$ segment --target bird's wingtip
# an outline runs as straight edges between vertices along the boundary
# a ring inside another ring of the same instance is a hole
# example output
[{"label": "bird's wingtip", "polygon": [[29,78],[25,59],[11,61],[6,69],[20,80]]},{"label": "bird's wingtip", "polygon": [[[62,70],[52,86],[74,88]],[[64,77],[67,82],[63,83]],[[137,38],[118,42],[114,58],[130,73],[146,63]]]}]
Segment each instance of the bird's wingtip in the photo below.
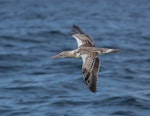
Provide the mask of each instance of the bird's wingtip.
[{"label": "bird's wingtip", "polygon": [[84,34],[84,32],[79,28],[80,27],[75,24],[73,24],[71,32],[71,34]]},{"label": "bird's wingtip", "polygon": [[79,26],[75,24],[74,25],[73,23],[72,28],[74,28],[78,27],[79,29]]}]

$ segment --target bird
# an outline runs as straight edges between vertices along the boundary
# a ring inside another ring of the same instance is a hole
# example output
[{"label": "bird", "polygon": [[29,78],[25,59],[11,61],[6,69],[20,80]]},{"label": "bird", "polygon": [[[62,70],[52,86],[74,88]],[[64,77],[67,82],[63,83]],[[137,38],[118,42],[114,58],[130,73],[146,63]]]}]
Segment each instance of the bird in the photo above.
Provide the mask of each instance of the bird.
[{"label": "bird", "polygon": [[117,52],[121,50],[119,49],[101,48],[95,47],[94,42],[92,37],[81,30],[80,27],[74,24],[73,25],[71,31],[71,33],[73,37],[77,41],[77,45],[78,45],[77,49],[61,52],[58,54],[54,56],[51,57],[54,58],[68,58],[66,57],[73,58],[82,58],[83,62],[82,67],[83,78],[87,86],[91,91],[91,92],[95,93],[97,90],[98,77],[98,73],[100,68],[100,61],[98,56],[103,54]]}]

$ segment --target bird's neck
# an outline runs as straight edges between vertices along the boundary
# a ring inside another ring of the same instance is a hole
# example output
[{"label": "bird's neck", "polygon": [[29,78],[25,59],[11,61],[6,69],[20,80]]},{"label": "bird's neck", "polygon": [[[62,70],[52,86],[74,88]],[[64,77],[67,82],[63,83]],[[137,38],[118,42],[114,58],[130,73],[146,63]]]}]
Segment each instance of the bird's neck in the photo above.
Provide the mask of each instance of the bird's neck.
[{"label": "bird's neck", "polygon": [[74,58],[80,58],[80,54],[75,51],[77,50],[72,50],[70,51],[66,51],[66,53],[67,57]]}]

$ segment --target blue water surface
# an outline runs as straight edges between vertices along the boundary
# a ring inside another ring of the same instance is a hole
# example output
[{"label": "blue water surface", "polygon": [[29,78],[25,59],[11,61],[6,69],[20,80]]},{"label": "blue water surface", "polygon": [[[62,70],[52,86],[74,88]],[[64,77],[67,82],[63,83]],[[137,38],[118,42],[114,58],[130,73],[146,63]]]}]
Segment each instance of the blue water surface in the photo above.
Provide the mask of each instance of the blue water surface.
[{"label": "blue water surface", "polygon": [[[3,116],[149,116],[150,114],[150,4],[149,0],[78,0],[74,1],[68,0],[0,0],[0,115]],[[62,51],[76,49],[77,45],[75,40],[71,35],[70,31],[73,24],[80,26],[82,30],[83,30],[94,38],[95,44],[98,47],[114,48],[121,49],[120,53],[111,54],[107,54],[99,57],[101,61],[97,90],[97,93],[92,93],[87,87],[82,77],[82,60],[69,58],[63,59],[51,59],[50,57]]]}]

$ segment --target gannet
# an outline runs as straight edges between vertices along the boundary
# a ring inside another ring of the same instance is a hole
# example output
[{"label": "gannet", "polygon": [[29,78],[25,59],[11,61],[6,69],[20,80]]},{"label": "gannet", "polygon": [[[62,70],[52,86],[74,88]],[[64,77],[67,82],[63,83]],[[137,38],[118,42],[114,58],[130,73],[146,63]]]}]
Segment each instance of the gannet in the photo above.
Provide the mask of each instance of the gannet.
[{"label": "gannet", "polygon": [[78,48],[74,50],[66,51],[60,53],[54,56],[51,57],[54,58],[64,58],[68,57],[73,58],[82,58],[83,62],[82,69],[83,74],[83,78],[85,81],[88,87],[92,92],[96,92],[96,88],[98,79],[98,73],[100,65],[100,61],[99,60],[98,55],[100,55],[113,52],[117,52],[120,50],[118,49],[100,48],[98,48],[94,46],[94,42],[91,36],[84,33],[77,25],[73,25],[72,28],[71,33],[73,37],[77,41],[78,47]]}]

